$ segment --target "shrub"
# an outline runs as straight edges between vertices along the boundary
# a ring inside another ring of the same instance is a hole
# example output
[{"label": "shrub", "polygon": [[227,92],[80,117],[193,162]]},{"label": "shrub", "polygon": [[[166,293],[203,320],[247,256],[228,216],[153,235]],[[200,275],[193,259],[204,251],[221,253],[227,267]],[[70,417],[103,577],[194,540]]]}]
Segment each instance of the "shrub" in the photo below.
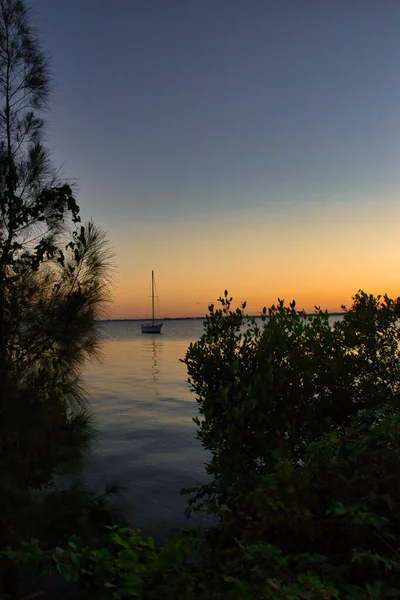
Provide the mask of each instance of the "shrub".
[{"label": "shrub", "polygon": [[35,573],[59,574],[69,583],[79,585],[74,590],[74,597],[89,598],[100,600],[119,600],[126,597],[151,599],[172,598],[177,599],[190,598],[195,580],[187,563],[187,559],[193,547],[193,535],[189,532],[183,532],[176,539],[172,538],[162,547],[157,547],[152,539],[144,536],[141,532],[133,529],[117,527],[107,527],[108,532],[99,543],[86,545],[77,537],[72,538],[65,544],[49,550],[44,549],[37,540],[32,540],[17,549],[9,548],[2,553],[13,565],[18,564],[33,568]]},{"label": "shrub", "polygon": [[[286,307],[282,301],[263,313],[261,326],[243,313],[244,308],[233,311],[226,291],[220,311],[211,306],[202,338],[190,346],[185,359],[192,388],[199,404],[198,437],[212,456],[206,468],[213,480],[209,483],[191,490],[190,509],[204,510],[218,517],[220,525],[213,537],[213,561],[224,555],[225,567],[232,569],[231,577],[252,590],[248,597],[268,597],[265,581],[272,579],[276,594],[283,592],[283,586],[303,584],[303,593],[345,598],[397,597],[400,593],[398,534],[400,510],[399,469],[399,331],[397,323],[397,304],[388,297],[378,298],[359,292],[354,298],[353,306],[331,327],[327,313],[317,309],[313,318],[298,313],[294,302]],[[243,550],[250,561],[243,561]],[[309,583],[315,590],[305,590]]]}]

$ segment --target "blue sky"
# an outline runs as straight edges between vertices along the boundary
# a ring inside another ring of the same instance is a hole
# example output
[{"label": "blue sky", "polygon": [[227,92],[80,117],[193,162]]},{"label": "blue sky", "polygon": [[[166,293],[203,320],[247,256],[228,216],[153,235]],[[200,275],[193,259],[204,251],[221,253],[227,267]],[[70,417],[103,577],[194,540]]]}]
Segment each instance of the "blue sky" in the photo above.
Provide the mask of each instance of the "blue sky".
[{"label": "blue sky", "polygon": [[400,2],[363,0],[34,0],[32,10],[46,50],[50,55],[56,83],[49,121],[48,138],[55,162],[66,176],[77,180],[82,211],[108,229],[118,251],[118,236],[128,236],[143,225],[167,222],[196,228],[196,223],[204,223],[221,220],[227,215],[245,220],[251,215],[268,221],[278,213],[312,215],[315,210],[329,211],[333,222],[349,209],[380,211],[384,199],[387,211],[396,206],[400,188],[400,35]]}]

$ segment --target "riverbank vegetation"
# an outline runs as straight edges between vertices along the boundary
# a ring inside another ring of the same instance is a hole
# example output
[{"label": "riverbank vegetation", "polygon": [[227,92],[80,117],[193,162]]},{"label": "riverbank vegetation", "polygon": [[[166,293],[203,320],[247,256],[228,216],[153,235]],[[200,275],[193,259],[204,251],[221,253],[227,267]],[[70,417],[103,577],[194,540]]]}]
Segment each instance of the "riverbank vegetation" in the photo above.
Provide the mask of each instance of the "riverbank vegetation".
[{"label": "riverbank vegetation", "polygon": [[188,529],[176,532],[160,548],[136,530],[109,526],[102,537],[92,541],[66,535],[63,542],[53,548],[34,540],[3,550],[4,561],[33,566],[39,571],[58,573],[77,586],[73,597],[96,598],[224,598],[342,599],[396,598],[400,595],[399,526],[400,493],[398,480],[400,431],[399,394],[398,302],[359,292],[342,319],[331,326],[327,313],[317,310],[315,316],[304,319],[293,303],[287,307],[282,301],[264,313],[262,325],[245,315],[244,308],[231,310],[231,300],[225,295],[220,309],[210,308],[202,338],[190,346],[185,359],[193,392],[199,405],[198,436],[211,458],[207,467],[211,482],[188,491],[188,512],[201,511],[214,516],[217,525],[210,530]]},{"label": "riverbank vegetation", "polygon": [[331,599],[362,600],[400,597],[400,454],[400,417],[399,302],[358,292],[341,319],[332,326],[326,313],[318,309],[312,317],[299,313],[295,304],[281,302],[262,313],[261,322],[245,315],[245,305],[235,309],[226,291],[218,309],[210,305],[202,337],[190,346],[184,359],[198,410],[198,436],[209,457],[209,483],[186,491],[189,515],[194,511],[213,516],[216,526],[207,530],[188,528],[174,532],[161,547],[126,523],[108,501],[114,489],[98,496],[76,483],[61,491],[56,485],[59,474],[76,475],[89,452],[94,433],[81,377],[84,362],[98,355],[100,339],[96,323],[110,297],[110,255],[105,237],[92,223],[82,224],[72,188],[59,178],[42,143],[43,113],[49,96],[50,80],[47,63],[29,23],[29,16],[22,0],[0,0],[0,554],[1,598],[182,599]]}]

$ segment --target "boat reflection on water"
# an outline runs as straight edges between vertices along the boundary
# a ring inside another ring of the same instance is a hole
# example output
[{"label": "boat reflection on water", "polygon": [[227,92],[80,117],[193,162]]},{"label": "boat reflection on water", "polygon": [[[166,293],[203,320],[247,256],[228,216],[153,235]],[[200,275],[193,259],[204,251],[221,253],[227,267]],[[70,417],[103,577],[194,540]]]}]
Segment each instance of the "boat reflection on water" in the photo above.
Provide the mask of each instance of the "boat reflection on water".
[{"label": "boat reflection on water", "polygon": [[162,348],[163,344],[160,339],[144,340],[143,347],[146,356],[151,357],[151,368],[150,366],[151,373],[150,375],[153,382],[156,383],[158,382],[158,377],[160,373],[159,366],[159,358]]},{"label": "boat reflection on water", "polygon": [[157,377],[159,373],[157,358],[157,344],[156,340],[152,340],[152,361],[153,359],[152,366],[152,378],[155,383],[157,381]]}]

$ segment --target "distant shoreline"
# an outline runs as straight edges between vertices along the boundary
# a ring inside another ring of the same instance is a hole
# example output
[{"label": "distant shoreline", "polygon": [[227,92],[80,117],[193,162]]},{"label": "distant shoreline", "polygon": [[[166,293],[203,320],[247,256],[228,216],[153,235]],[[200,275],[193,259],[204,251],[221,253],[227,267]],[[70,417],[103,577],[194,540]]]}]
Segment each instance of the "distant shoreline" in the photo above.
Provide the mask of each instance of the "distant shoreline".
[{"label": "distant shoreline", "polygon": [[[151,318],[127,318],[125,319],[104,319],[98,321],[100,322],[134,322],[151,321]],[[170,321],[193,320],[203,320],[207,317],[203,316],[199,316],[195,317],[170,317],[160,318],[156,321]],[[345,314],[344,312],[330,312],[327,316],[341,316]],[[248,315],[249,318],[259,318],[263,315],[257,314],[259,315]],[[306,313],[306,316],[309,317],[315,316],[315,312],[310,313]]]}]

